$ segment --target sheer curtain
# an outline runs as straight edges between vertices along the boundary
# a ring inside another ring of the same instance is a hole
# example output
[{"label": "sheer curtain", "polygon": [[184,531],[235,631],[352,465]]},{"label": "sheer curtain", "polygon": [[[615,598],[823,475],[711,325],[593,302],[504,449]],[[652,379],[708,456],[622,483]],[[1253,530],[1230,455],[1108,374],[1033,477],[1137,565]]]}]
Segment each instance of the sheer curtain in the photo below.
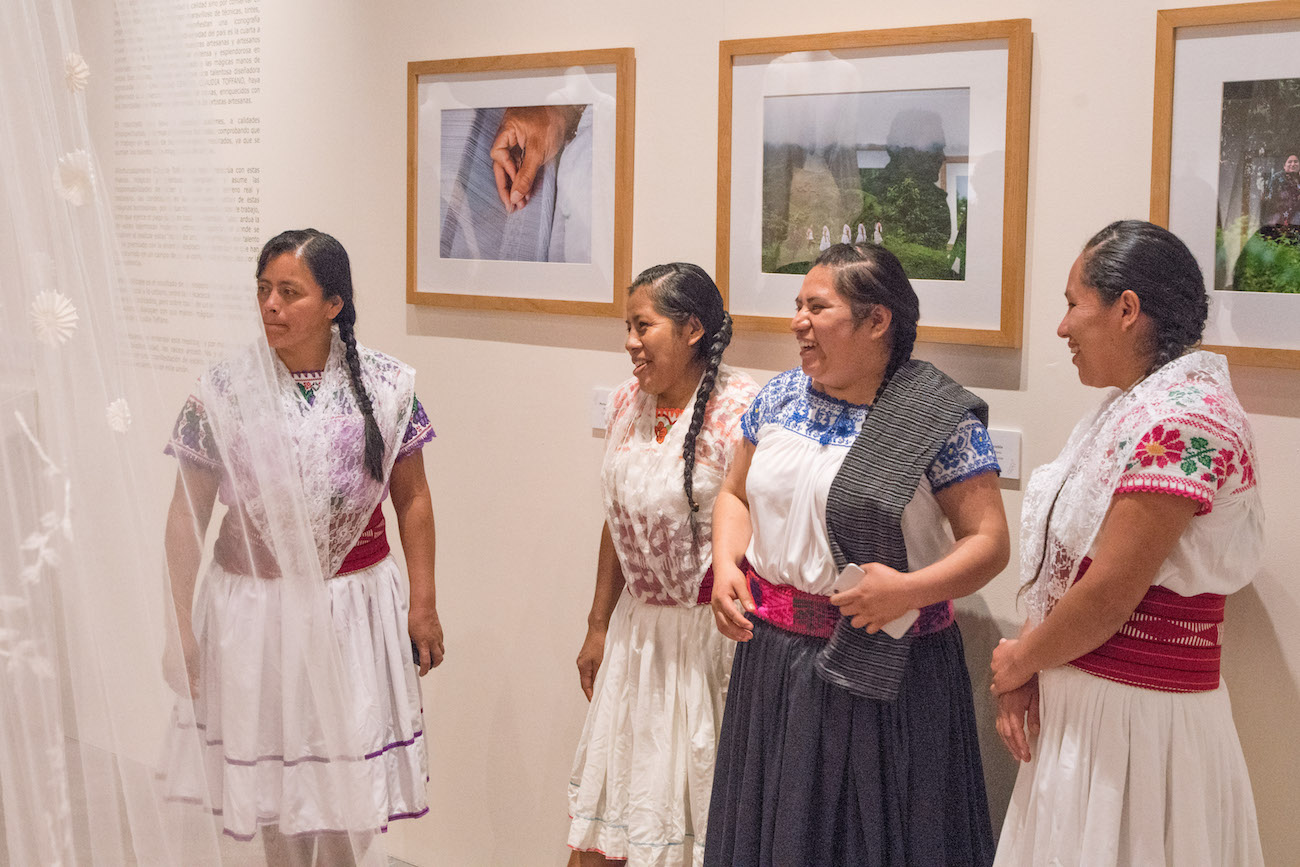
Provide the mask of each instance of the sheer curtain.
[{"label": "sheer curtain", "polygon": [[[135,181],[152,192],[166,255],[203,277],[204,291],[191,291],[182,280],[140,281],[140,264],[123,260],[113,215],[114,186],[126,176],[104,173],[113,108],[134,87],[166,77],[177,97],[145,108],[161,128],[203,130],[207,109],[197,73],[202,61],[185,38],[188,3],[171,0],[5,0],[0,5],[0,313],[7,328],[0,349],[0,675],[0,800],[5,862],[16,865],[267,864],[261,841],[242,842],[223,832],[221,802],[178,795],[169,784],[169,762],[200,760],[203,732],[185,724],[191,702],[167,688],[163,671],[180,666],[163,541],[177,464],[161,453],[176,414],[198,375],[218,358],[261,340],[252,268],[235,214],[217,209],[230,187],[203,136],[145,141],[151,150]],[[267,501],[267,539],[281,570],[283,608],[281,677],[294,685],[297,711],[320,721],[312,760],[318,786],[336,801],[353,860],[363,864],[385,864],[373,818],[356,793],[368,747],[351,730],[317,546],[309,528],[290,437],[281,425],[273,358],[263,345],[239,387],[241,411],[268,432],[243,448]],[[166,282],[171,303],[186,310],[174,335],[159,327],[150,294]],[[97,69],[90,61],[124,39],[136,47],[125,65]]]}]

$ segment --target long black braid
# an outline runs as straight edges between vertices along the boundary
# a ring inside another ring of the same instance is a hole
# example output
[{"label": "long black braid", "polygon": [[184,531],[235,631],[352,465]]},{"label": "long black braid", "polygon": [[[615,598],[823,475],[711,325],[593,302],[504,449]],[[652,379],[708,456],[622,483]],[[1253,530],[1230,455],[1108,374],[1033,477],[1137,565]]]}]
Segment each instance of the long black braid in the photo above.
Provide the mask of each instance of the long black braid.
[{"label": "long black braid", "polygon": [[890,354],[881,384],[876,395],[877,399],[898,368],[911,358],[915,342],[919,317],[919,300],[897,257],[882,246],[870,243],[855,244],[835,244],[823,251],[813,265],[827,267],[832,271],[834,288],[849,304],[855,323],[865,320],[877,304],[891,310],[891,322],[889,330]]},{"label": "long black braid", "polygon": [[684,478],[684,489],[692,513],[698,512],[699,507],[694,498],[693,483],[693,473],[695,461],[695,446],[697,437],[704,423],[707,405],[712,393],[723,354],[730,341],[732,334],[732,323],[730,315],[724,312],[722,322],[707,349],[705,368],[698,390],[693,410],[692,418],[683,442]]},{"label": "long black braid", "polygon": [[732,321],[724,308],[721,295],[714,282],[702,268],[693,264],[676,262],[652,267],[642,272],[629,288],[629,295],[643,287],[652,293],[652,303],[656,312],[670,319],[680,328],[693,318],[700,321],[704,334],[695,346],[695,358],[704,362],[704,370],[697,392],[691,421],[683,443],[683,480],[684,492],[691,510],[689,518],[693,535],[699,542],[695,516],[700,508],[694,497],[693,476],[697,438],[705,420],[707,405],[713,393],[722,356],[732,337]]},{"label": "long black braid", "polygon": [[344,347],[351,388],[364,417],[365,427],[365,465],[373,479],[382,482],[385,444],[374,415],[372,402],[363,382],[360,361],[355,338],[356,313],[349,257],[344,247],[332,236],[314,229],[284,231],[268,241],[259,255],[257,273],[259,278],[272,259],[281,254],[289,253],[300,257],[322,289],[325,300],[340,298],[344,304],[335,318]]}]

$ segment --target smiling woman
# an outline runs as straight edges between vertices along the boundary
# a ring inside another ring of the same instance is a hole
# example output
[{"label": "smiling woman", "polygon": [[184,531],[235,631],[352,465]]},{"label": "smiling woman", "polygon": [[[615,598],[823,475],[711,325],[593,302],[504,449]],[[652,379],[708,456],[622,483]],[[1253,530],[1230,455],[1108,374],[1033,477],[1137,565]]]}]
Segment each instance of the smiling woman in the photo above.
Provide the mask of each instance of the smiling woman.
[{"label": "smiling woman", "polygon": [[[910,360],[919,314],[918,300],[897,259],[881,246],[830,245],[804,279],[791,327],[800,348],[801,367],[778,375],[762,389],[742,421],[743,440],[714,507],[714,615],[719,631],[738,642],[713,783],[705,866],[766,867],[782,864],[988,864],[993,850],[968,673],[950,599],[972,593],[995,575],[1007,561],[1009,544],[983,402],[929,365]],[[914,625],[898,640],[880,630],[912,609],[920,609]],[[841,585],[848,564],[860,565],[859,578]]]},{"label": "smiling woman", "polygon": [[1091,864],[1257,865],[1263,863],[1251,787],[1219,668],[1225,595],[1250,583],[1262,552],[1263,513],[1255,477],[1255,451],[1248,418],[1233,392],[1224,358],[1196,349],[1207,314],[1206,288],[1194,256],[1176,236],[1152,223],[1122,220],[1096,233],[1071,268],[1059,336],[1067,340],[1083,384],[1116,388],[1074,430],[1058,459],[1036,470],[1027,485],[1022,518],[1021,578],[1030,613],[1018,639],[1000,642],[992,661],[1000,737],[1022,765],[999,841],[998,865],[1077,863],[1082,852]]},{"label": "smiling woman", "polygon": [[740,417],[758,389],[749,377],[720,363],[731,336],[731,323],[714,282],[696,265],[676,263],[649,268],[635,279],[626,302],[627,349],[635,375],[611,397],[602,478],[605,517],[588,632],[577,660],[581,686],[591,702],[569,785],[571,864],[594,865],[626,860],[632,867],[697,865],[703,855],[714,752],[731,662],[731,645],[713,629],[708,605],[712,578],[710,538],[712,504],[740,438]]}]

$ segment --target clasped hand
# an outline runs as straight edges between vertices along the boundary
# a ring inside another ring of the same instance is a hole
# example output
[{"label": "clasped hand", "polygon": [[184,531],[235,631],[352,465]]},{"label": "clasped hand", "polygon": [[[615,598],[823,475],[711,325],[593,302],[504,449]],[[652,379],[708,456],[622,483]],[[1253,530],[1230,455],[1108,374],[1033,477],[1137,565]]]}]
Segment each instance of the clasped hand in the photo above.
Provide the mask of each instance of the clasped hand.
[{"label": "clasped hand", "polygon": [[868,633],[874,633],[918,606],[910,600],[912,587],[906,574],[880,563],[869,563],[861,566],[864,576],[855,586],[831,596],[830,601],[839,608],[843,615],[851,617],[851,625],[856,628],[866,627]]},{"label": "clasped hand", "polygon": [[498,195],[507,213],[512,213],[526,206],[531,197],[536,176],[543,166],[556,158],[564,148],[568,121],[563,106],[529,106],[506,108],[490,152]]}]

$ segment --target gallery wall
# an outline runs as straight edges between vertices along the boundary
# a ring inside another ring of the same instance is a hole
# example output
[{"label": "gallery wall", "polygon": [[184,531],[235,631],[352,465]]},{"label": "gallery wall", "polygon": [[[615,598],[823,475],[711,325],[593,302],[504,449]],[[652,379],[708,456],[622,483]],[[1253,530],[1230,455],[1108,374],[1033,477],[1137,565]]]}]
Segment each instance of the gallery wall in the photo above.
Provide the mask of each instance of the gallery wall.
[{"label": "gallery wall", "polygon": [[[1055,337],[1066,273],[1086,237],[1111,220],[1148,214],[1156,0],[992,0],[979,4],[940,0],[924,4],[690,0],[553,0],[549,3],[397,0],[374,4],[304,1],[266,8],[267,77],[279,88],[268,106],[262,225],[266,233],[305,223],[336,233],[352,254],[359,299],[361,339],[411,362],[439,438],[424,450],[437,512],[439,605],[446,631],[447,662],[424,680],[432,811],[424,819],[396,824],[386,838],[390,852],[416,865],[563,864],[568,773],[586,705],[572,663],[584,634],[600,525],[597,478],[603,443],[588,421],[592,389],[616,385],[629,375],[621,320],[417,307],[405,305],[406,63],[411,60],[629,46],[637,53],[633,271],[671,259],[715,266],[718,40],[1023,17],[1033,21],[1034,40],[1024,345],[1017,351],[920,344],[917,354],[945,368],[989,402],[994,426],[1022,431],[1024,472],[1054,457],[1075,421],[1102,396],[1079,385],[1062,340]],[[1300,376],[1289,371],[1237,368],[1233,378],[1255,425],[1269,526],[1268,556],[1256,584],[1229,600],[1226,672],[1258,805],[1266,859],[1281,864],[1300,848],[1300,830],[1290,814],[1300,799],[1300,637],[1288,625],[1300,619],[1300,596],[1291,568],[1300,555],[1289,506],[1300,479]],[[985,700],[987,656],[998,637],[1017,628],[1016,575],[1010,569],[960,607],[976,691],[985,714],[982,741],[996,822],[1000,822],[1015,769],[998,747]],[[744,333],[728,355],[762,381],[797,362],[790,337]],[[1004,501],[1015,532],[1023,483],[1004,482]]]}]

